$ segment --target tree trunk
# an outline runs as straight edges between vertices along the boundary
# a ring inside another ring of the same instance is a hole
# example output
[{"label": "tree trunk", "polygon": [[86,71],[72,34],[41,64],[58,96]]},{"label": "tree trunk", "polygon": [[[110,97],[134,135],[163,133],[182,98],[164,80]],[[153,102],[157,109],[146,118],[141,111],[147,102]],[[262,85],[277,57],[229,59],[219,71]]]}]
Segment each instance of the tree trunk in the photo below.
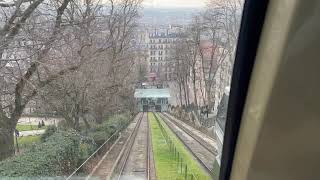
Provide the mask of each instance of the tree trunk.
[{"label": "tree trunk", "polygon": [[182,99],[182,86],[180,82],[178,83],[179,85],[179,91],[180,103],[181,108],[183,104]]},{"label": "tree trunk", "polygon": [[11,129],[7,129],[1,128],[0,131],[0,161],[5,159],[9,157],[14,155],[15,151],[14,146],[14,138],[13,133],[15,132]]},{"label": "tree trunk", "polygon": [[86,128],[86,129],[90,129],[91,127],[86,118],[84,117],[82,117],[83,122],[84,121]]},{"label": "tree trunk", "polygon": [[80,119],[79,116],[76,116],[74,119],[74,128],[76,131],[80,131],[80,127],[79,120]]},{"label": "tree trunk", "polygon": [[[190,94],[189,89],[188,80],[186,80],[186,87],[185,85],[186,89],[186,97],[187,101],[186,105],[190,105],[190,95],[189,97]],[[188,79],[188,78],[187,77],[187,79]]]},{"label": "tree trunk", "polygon": [[183,89],[184,93],[185,105],[188,105],[187,93],[186,86],[185,82],[183,80]]},{"label": "tree trunk", "polygon": [[194,99],[194,103],[197,111],[198,107],[197,92],[196,83],[196,73],[194,69],[193,70],[193,89]]},{"label": "tree trunk", "polygon": [[95,115],[95,120],[97,124],[102,124],[102,119],[103,115],[102,114],[104,113],[100,112],[97,112],[96,117]]},{"label": "tree trunk", "polygon": [[[203,86],[202,82],[203,84],[202,80],[199,80],[200,86],[199,84],[199,88],[201,93],[202,98],[200,99],[202,99],[202,103],[203,105],[207,105],[206,98],[206,94],[205,93],[206,91],[205,82]],[[200,100],[199,105],[201,105],[201,101]],[[204,85],[204,89],[203,87]]]},{"label": "tree trunk", "polygon": [[80,119],[80,106],[81,105],[77,104],[76,105],[74,116],[74,128],[76,131],[80,131],[80,121],[79,123]]},{"label": "tree trunk", "polygon": [[215,85],[216,84],[212,85],[212,90],[210,86],[210,101],[209,108],[212,109],[213,109],[214,112],[216,110],[212,108],[216,108],[215,107],[215,103],[216,99],[215,96],[216,90],[215,89]]},{"label": "tree trunk", "polygon": [[5,117],[5,118],[0,119],[0,157],[0,161],[5,159],[13,155],[14,155],[15,151],[14,144],[14,131],[15,123],[12,124],[12,123],[11,119]]},{"label": "tree trunk", "polygon": [[213,109],[212,100],[214,99],[211,98],[212,96],[211,88],[212,84],[211,82],[208,82],[208,84],[206,84],[206,88],[207,98],[207,102],[208,108],[210,111],[211,112],[212,107]]}]

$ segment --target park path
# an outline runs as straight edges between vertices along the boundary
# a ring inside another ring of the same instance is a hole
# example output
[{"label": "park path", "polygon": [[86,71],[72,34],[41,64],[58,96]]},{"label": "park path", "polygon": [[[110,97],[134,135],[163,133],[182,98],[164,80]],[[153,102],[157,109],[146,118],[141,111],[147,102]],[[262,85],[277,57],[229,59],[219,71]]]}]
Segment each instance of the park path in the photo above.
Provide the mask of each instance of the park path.
[{"label": "park path", "polygon": [[44,130],[34,130],[30,131],[20,131],[19,134],[20,138],[22,136],[31,136],[40,135],[44,133],[46,131]]},{"label": "park path", "polygon": [[37,117],[21,117],[18,122],[18,124],[27,125],[39,125],[37,124],[43,120],[45,123],[45,125],[56,125],[62,120],[64,119],[62,118],[53,118]]}]

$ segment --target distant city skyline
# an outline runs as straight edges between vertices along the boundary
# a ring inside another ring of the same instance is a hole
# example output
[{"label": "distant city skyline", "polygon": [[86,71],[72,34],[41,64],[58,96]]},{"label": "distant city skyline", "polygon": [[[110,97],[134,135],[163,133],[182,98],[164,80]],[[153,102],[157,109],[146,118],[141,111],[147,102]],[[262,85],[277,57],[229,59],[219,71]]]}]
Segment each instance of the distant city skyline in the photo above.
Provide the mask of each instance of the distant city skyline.
[{"label": "distant city skyline", "polygon": [[207,1],[208,0],[144,0],[143,5],[145,7],[162,8],[199,8],[204,7]]}]

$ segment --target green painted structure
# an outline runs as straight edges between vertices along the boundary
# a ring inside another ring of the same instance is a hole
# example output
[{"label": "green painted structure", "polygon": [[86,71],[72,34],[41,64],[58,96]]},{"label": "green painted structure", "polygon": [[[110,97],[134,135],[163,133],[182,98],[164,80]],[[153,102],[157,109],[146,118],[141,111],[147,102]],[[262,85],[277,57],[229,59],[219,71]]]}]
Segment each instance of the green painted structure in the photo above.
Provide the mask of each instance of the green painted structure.
[{"label": "green painted structure", "polygon": [[145,112],[152,111],[163,112],[168,110],[168,101],[171,96],[170,95],[169,89],[165,88],[163,89],[136,89],[134,95],[137,101],[137,105],[140,112]]}]

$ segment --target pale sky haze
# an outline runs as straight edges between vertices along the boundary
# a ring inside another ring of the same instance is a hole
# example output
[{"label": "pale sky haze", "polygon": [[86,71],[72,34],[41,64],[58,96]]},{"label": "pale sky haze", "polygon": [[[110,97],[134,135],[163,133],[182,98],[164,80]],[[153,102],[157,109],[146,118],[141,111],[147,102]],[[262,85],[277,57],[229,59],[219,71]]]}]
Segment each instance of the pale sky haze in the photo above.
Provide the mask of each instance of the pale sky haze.
[{"label": "pale sky haze", "polygon": [[144,4],[145,7],[162,8],[171,8],[169,7],[176,8],[200,8],[205,6],[206,2],[206,0],[144,0],[143,4]]}]

